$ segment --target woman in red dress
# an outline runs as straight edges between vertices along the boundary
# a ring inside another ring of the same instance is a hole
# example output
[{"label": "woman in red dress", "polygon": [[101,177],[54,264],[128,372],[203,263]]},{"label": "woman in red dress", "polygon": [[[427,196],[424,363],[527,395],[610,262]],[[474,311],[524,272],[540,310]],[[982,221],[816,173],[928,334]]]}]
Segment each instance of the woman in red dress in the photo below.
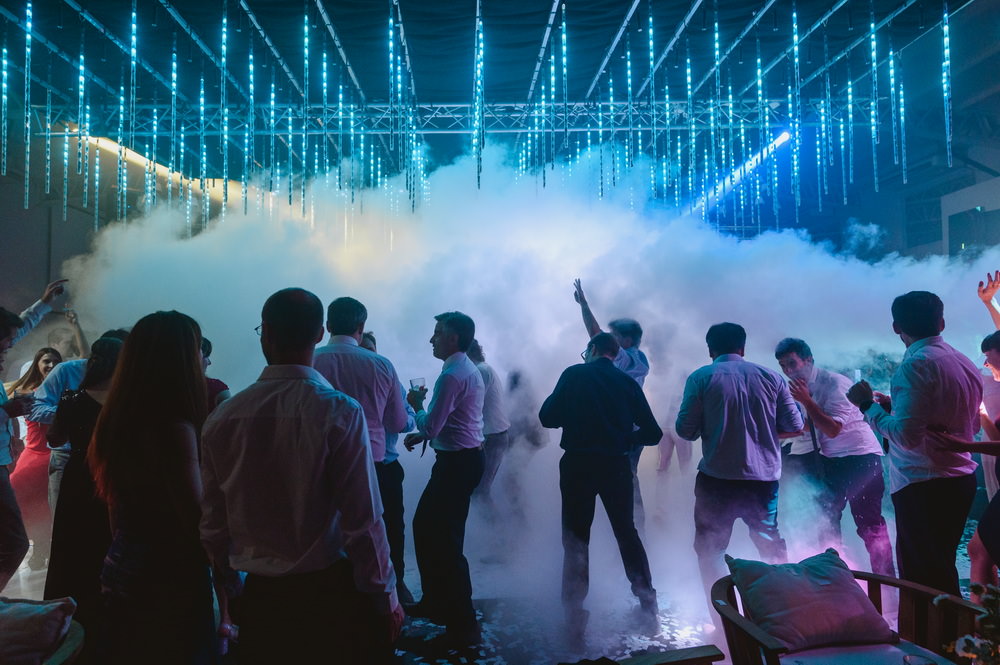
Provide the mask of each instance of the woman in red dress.
[{"label": "woman in red dress", "polygon": [[[25,449],[18,458],[10,479],[29,538],[33,545],[29,566],[32,570],[44,569],[50,546],[52,518],[48,502],[48,468],[50,453],[47,443],[47,425],[26,419]],[[8,387],[8,398],[33,392],[56,365],[62,361],[60,353],[55,348],[45,347],[37,352],[27,373]]]}]

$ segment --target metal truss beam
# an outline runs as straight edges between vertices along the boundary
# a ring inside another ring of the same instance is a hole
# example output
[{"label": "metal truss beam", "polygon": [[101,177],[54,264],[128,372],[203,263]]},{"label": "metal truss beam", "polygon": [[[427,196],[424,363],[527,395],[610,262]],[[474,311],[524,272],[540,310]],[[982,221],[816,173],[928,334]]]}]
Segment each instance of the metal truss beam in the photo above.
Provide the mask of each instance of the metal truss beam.
[{"label": "metal truss beam", "polygon": [[[123,42],[111,32],[75,0],[64,0],[64,2],[78,13],[80,17],[121,50],[126,56],[130,56],[130,47]],[[137,57],[138,64],[149,73],[162,85],[169,91],[171,90],[171,85],[169,81],[156,70],[144,59]],[[189,101],[186,96],[178,92],[178,97],[185,102]]]},{"label": "metal truss beam", "polygon": [[[695,102],[692,123],[688,117],[687,101],[657,101],[654,105],[643,99],[630,105],[624,101],[611,103],[573,102],[551,108],[543,116],[538,106],[524,102],[486,104],[484,114],[485,132],[491,135],[520,133],[598,132],[599,114],[603,116],[603,139],[628,133],[628,116],[633,115],[633,132],[649,133],[655,114],[657,135],[664,131],[688,133],[693,124],[696,134],[708,128],[712,112],[710,100]],[[420,104],[405,107],[384,103],[350,107],[355,118],[354,130],[369,135],[387,136],[399,131],[399,115],[414,116],[416,132],[426,135],[472,133],[473,104]],[[721,113],[728,124],[730,116],[734,126],[742,122],[746,129],[787,128],[790,123],[786,115],[787,105],[782,97],[765,101],[768,117],[762,121],[756,99],[737,100],[733,105],[716,106],[716,114]],[[317,104],[308,106],[303,130],[303,106],[287,103],[276,106],[275,125],[284,125],[289,118],[295,119],[297,126],[294,135],[301,136],[303,131],[310,135],[325,136],[333,140],[341,132],[323,126],[322,119],[336,116],[338,106]],[[136,137],[152,137],[154,109],[162,126],[170,110],[166,105],[137,105],[135,132]],[[235,150],[242,148],[234,138],[243,132],[247,107],[230,107],[230,139]],[[210,104],[206,106],[206,136],[217,137],[222,135],[222,115],[220,106]],[[822,98],[803,100],[803,126],[817,126],[819,122]],[[192,126],[199,121],[197,109],[179,109],[177,121]],[[838,117],[846,111],[846,100],[837,98],[828,117]],[[270,132],[258,121],[254,134],[257,138],[269,136]],[[256,112],[262,116],[270,113],[270,105],[260,105]],[[283,128],[273,131],[277,139],[288,135]],[[108,118],[116,118],[117,108],[108,106]],[[867,98],[855,97],[854,104],[867,104]],[[345,125],[343,133],[348,134],[351,128]],[[166,139],[161,130],[158,137]],[[541,128],[536,129],[536,118]]]}]

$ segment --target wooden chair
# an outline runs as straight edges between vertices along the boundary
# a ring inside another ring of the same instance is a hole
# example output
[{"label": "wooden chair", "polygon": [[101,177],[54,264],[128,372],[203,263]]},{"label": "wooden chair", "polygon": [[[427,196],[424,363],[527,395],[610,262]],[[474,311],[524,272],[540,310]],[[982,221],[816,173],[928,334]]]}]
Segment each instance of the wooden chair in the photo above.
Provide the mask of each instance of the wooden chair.
[{"label": "wooden chair", "polygon": [[[899,624],[897,628],[901,641],[898,645],[854,645],[822,648],[800,651],[786,658],[786,662],[817,663],[845,663],[849,661],[874,665],[881,662],[899,664],[907,653],[941,658],[945,653],[945,646],[952,643],[956,638],[974,631],[976,619],[982,612],[982,608],[963,599],[917,584],[894,578],[861,571],[852,571],[855,578],[866,582],[868,597],[879,612],[883,613],[882,592],[885,587],[899,590]],[[711,590],[712,605],[720,616],[733,665],[778,665],[788,650],[783,644],[760,628],[741,613],[736,589],[731,575],[716,581]],[[941,663],[951,662],[940,658]]]}]

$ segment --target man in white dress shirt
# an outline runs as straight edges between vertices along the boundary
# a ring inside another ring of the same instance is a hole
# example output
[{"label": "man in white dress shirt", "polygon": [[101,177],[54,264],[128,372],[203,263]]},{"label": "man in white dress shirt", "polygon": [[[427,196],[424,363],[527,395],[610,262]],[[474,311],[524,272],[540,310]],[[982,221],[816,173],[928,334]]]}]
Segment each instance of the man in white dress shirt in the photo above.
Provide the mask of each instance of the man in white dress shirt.
[{"label": "man in white dress shirt", "polygon": [[797,338],[785,338],[775,348],[775,356],[782,370],[789,379],[791,396],[804,407],[806,414],[806,436],[818,450],[818,463],[822,471],[820,482],[823,488],[821,506],[829,523],[824,525],[824,546],[841,547],[841,515],[848,502],[859,534],[869,554],[872,572],[893,577],[895,573],[887,527],[881,509],[885,489],[882,462],[883,451],[879,442],[861,414],[845,397],[851,383],[847,376],[816,367],[811,349],[805,341]]},{"label": "man in white dress shirt", "polygon": [[[262,310],[261,347],[268,363],[257,382],[217,407],[204,426],[202,444],[203,513],[201,524],[202,540],[217,570],[231,567],[248,573],[239,608],[241,663],[259,664],[320,662],[389,663],[404,616],[397,597],[363,408],[353,399],[334,389],[313,367],[313,348],[322,338],[323,307],[316,295],[301,289],[284,289],[269,297]],[[226,603],[220,602],[224,623],[228,620]]]},{"label": "man in white dress shirt", "polygon": [[[315,350],[314,368],[338,390],[357,400],[364,410],[385,515],[387,533],[397,534],[402,532],[402,469],[397,460],[386,461],[386,436],[390,433],[399,433],[406,428],[408,416],[397,372],[389,359],[360,346],[367,318],[367,309],[360,301],[350,297],[341,297],[332,301],[327,310],[327,329],[331,336],[328,344]],[[402,579],[402,569],[396,569],[397,589],[403,601],[412,602],[412,598]],[[390,550],[403,548],[402,540],[390,537]],[[392,551],[394,562],[402,562],[402,552]]]},{"label": "man in white dress shirt", "polygon": [[483,350],[478,340],[474,340],[468,351],[469,358],[475,363],[483,378],[485,389],[483,413],[485,466],[483,476],[473,496],[486,507],[488,518],[495,518],[495,509],[491,494],[491,490],[500,466],[510,446],[509,430],[510,424],[505,403],[504,387],[495,370],[486,362]]},{"label": "man in white dress shirt", "polygon": [[481,479],[484,470],[483,435],[483,408],[485,389],[481,374],[466,353],[475,337],[475,324],[470,317],[460,312],[446,312],[435,317],[437,322],[430,341],[434,357],[444,362],[441,374],[435,382],[432,400],[425,411],[423,403],[428,389],[410,390],[407,399],[416,412],[416,432],[407,436],[403,441],[409,451],[419,443],[428,441],[437,454],[431,476],[416,509],[413,522],[413,537],[423,593],[421,601],[407,610],[413,616],[425,617],[445,626],[444,645],[452,647],[468,647],[480,643],[480,631],[472,601],[472,589],[468,563],[463,553],[466,522],[472,494]]},{"label": "man in white dress shirt", "polygon": [[748,526],[751,538],[762,558],[770,563],[782,563],[787,559],[786,545],[780,534],[777,521],[778,481],[781,475],[780,434],[801,432],[803,423],[784,379],[773,370],[743,360],[746,331],[736,323],[723,323],[710,326],[706,338],[712,364],[697,369],[688,377],[675,426],[676,433],[685,440],[702,439],[703,456],[698,466],[695,488],[695,550],[698,556],[703,583],[707,591],[715,581],[726,574],[724,558],[736,519],[742,519]]},{"label": "man in white dress shirt", "polygon": [[854,384],[846,396],[859,408],[875,431],[889,439],[890,491],[895,511],[897,564],[901,578],[956,595],[960,593],[955,556],[976,491],[975,464],[970,454],[944,447],[928,437],[928,431],[942,430],[968,442],[980,430],[979,413],[983,390],[977,366],[941,338],[945,325],[942,300],[933,293],[917,290],[897,297],[892,303],[893,330],[907,347],[902,362],[891,379],[891,397],[876,396],[866,380]]}]

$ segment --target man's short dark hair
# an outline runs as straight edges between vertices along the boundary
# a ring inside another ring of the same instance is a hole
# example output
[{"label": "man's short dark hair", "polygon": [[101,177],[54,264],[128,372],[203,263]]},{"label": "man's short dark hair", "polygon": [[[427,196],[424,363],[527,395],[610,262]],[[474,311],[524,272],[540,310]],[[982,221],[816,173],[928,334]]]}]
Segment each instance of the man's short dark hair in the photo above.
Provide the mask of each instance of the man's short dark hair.
[{"label": "man's short dark hair", "polygon": [[483,350],[477,339],[473,339],[467,352],[467,354],[472,361],[476,363],[480,363],[485,362],[485,358]]},{"label": "man's short dark hair", "polygon": [[262,322],[267,325],[272,335],[272,340],[276,348],[282,351],[295,351],[313,347],[318,336],[321,332],[323,323],[323,305],[315,294],[300,288],[287,288],[276,292],[267,299],[262,310]]},{"label": "man's short dark hair", "polygon": [[16,314],[0,306],[0,338],[5,338],[24,325],[24,321]]},{"label": "man's short dark hair", "polygon": [[728,322],[711,325],[706,335],[706,342],[710,352],[717,355],[736,353],[744,349],[746,341],[746,331],[741,325]]},{"label": "man's short dark hair", "polygon": [[1000,351],[1000,330],[999,330],[985,337],[981,344],[981,351],[984,353],[989,350]]},{"label": "man's short dark hair", "polygon": [[892,304],[891,310],[893,321],[898,329],[909,336],[918,339],[939,335],[942,329],[941,324],[943,317],[943,302],[936,294],[925,291],[912,291],[895,298]]},{"label": "man's short dark hair", "polygon": [[367,308],[359,301],[350,297],[340,297],[331,302],[327,311],[327,330],[334,335],[352,335],[367,321]]},{"label": "man's short dark hair", "polygon": [[210,340],[206,337],[202,336],[201,341],[201,353],[205,358],[209,358],[211,355],[213,350],[213,346]]},{"label": "man's short dark hair", "polygon": [[808,360],[813,358],[812,352],[806,341],[796,338],[783,338],[777,345],[775,349],[775,358],[779,360],[783,357],[791,353],[795,353],[801,360]]},{"label": "man's short dark hair", "polygon": [[447,312],[434,316],[435,320],[441,323],[443,327],[452,333],[456,334],[458,338],[457,344],[460,351],[467,352],[475,336],[475,324],[471,317],[461,312],[455,311],[451,312]]},{"label": "man's short dark hair", "polygon": [[618,354],[620,347],[619,343],[611,333],[602,332],[593,336],[588,344],[588,349],[592,349],[595,355],[604,357],[615,358]]},{"label": "man's short dark hair", "polygon": [[611,321],[608,325],[609,329],[624,338],[631,338],[634,345],[638,346],[641,341],[643,331],[640,325],[636,320],[629,318],[621,318]]}]

